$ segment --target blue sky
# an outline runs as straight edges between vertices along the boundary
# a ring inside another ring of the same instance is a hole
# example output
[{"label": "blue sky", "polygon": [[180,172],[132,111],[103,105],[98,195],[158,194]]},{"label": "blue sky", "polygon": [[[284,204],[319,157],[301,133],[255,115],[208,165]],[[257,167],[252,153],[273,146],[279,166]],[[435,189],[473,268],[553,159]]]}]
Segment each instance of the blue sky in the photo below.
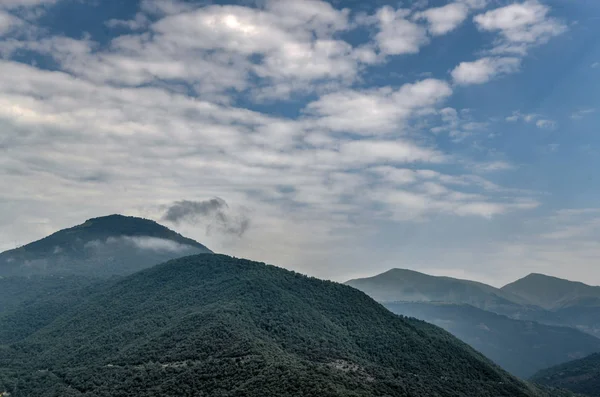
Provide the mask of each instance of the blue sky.
[{"label": "blue sky", "polygon": [[400,267],[438,274],[472,278],[499,285],[534,271],[599,284],[600,184],[594,171],[600,168],[600,143],[597,127],[600,120],[600,3],[594,0],[332,1],[157,1],[4,0],[0,6],[0,175],[4,188],[0,194],[0,250],[14,247],[94,216],[121,213],[152,218],[202,242],[217,251],[277,264],[316,276],[340,281]]}]

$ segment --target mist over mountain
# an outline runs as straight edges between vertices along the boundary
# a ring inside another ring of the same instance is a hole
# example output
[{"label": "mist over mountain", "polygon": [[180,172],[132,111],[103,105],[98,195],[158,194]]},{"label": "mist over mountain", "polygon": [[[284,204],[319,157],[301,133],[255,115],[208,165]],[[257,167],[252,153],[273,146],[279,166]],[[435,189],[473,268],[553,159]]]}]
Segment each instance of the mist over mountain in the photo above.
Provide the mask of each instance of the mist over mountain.
[{"label": "mist over mountain", "polygon": [[463,304],[453,304],[430,302],[388,302],[383,305],[394,313],[420,319],[442,327],[486,356],[511,373],[522,378],[528,378],[541,369],[588,355],[600,351],[600,339],[573,328],[562,326],[553,326],[531,321],[518,320]]},{"label": "mist over mountain", "polygon": [[474,281],[428,275],[410,270],[393,269],[387,272],[372,277],[348,281],[346,284],[356,287],[382,303],[395,313],[411,316],[440,326],[481,352],[510,372],[521,377],[527,377],[541,369],[582,357],[588,354],[600,351],[600,310],[594,303],[596,288],[577,283],[541,275],[532,275],[500,289]]},{"label": "mist over mountain", "polygon": [[417,302],[441,302],[461,304],[468,304],[486,310],[491,310],[495,312],[515,314],[521,312],[524,308],[525,300],[509,292],[478,282],[447,277],[433,276],[410,270],[402,269],[393,269],[372,277],[346,281],[346,284],[361,290],[380,302],[394,302],[398,301]]},{"label": "mist over mountain", "polygon": [[80,225],[59,231],[47,237],[18,248],[0,253],[0,277],[43,275],[74,275],[88,277],[108,277],[114,275],[125,275],[177,257],[200,253],[212,253],[207,247],[191,239],[185,237],[151,220],[119,215],[112,215],[90,219]]},{"label": "mist over mountain", "polygon": [[466,395],[489,396],[548,396],[552,395],[512,377],[480,354],[441,329],[421,321],[395,315],[358,290],[339,284],[308,277],[276,267],[220,255],[197,255],[174,260],[128,276],[87,296],[49,324],[23,339],[0,347],[0,388],[14,396],[170,396],[193,395],[228,396],[449,396]]}]

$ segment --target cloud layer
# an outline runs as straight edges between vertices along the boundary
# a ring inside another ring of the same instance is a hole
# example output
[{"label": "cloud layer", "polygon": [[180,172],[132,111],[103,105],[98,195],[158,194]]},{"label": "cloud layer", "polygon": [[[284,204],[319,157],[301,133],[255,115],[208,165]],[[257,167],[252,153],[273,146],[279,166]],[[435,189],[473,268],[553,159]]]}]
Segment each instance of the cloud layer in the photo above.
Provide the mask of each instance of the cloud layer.
[{"label": "cloud layer", "polygon": [[[488,131],[490,123],[449,104],[460,85],[482,84],[500,76],[517,72],[528,49],[564,31],[562,24],[550,16],[549,8],[533,1],[486,11],[487,1],[461,0],[436,8],[413,9],[385,6],[356,11],[315,0],[265,1],[255,8],[247,5],[207,5],[176,1],[143,0],[134,16],[115,15],[101,23],[112,34],[106,42],[87,34],[69,36],[38,25],[34,16],[50,8],[55,1],[3,2],[0,12],[0,129],[0,175],[8,187],[0,196],[12,209],[0,214],[1,223],[26,228],[34,224],[40,234],[73,224],[92,215],[120,212],[166,220],[216,250],[305,268],[307,272],[328,276],[325,264],[334,256],[377,232],[383,223],[425,223],[441,217],[487,221],[540,206],[537,193],[507,187],[492,180],[491,173],[517,169],[500,156],[485,161],[454,150],[442,140],[447,139],[454,145],[473,144],[469,139]],[[481,59],[467,59],[431,76],[406,76],[390,81],[400,64],[468,24],[492,36]],[[544,129],[552,120],[539,118],[535,121]],[[31,221],[16,216],[29,208]],[[42,64],[19,58],[29,53]],[[58,219],[53,214],[69,214]]]}]

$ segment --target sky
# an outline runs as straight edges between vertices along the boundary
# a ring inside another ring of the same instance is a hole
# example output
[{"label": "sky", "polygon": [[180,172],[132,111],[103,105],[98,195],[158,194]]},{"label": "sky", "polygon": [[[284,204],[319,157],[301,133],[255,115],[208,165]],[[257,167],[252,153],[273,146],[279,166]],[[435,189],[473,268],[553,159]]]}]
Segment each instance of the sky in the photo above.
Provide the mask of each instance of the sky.
[{"label": "sky", "polygon": [[499,286],[534,272],[600,285],[600,184],[596,174],[600,167],[600,3],[596,0],[552,0],[350,1],[286,0],[194,1],[172,0],[93,1],[75,0],[0,0],[0,250],[14,248],[93,217],[119,213],[153,219],[220,252],[274,264],[318,277],[342,281],[399,268],[477,280]]}]

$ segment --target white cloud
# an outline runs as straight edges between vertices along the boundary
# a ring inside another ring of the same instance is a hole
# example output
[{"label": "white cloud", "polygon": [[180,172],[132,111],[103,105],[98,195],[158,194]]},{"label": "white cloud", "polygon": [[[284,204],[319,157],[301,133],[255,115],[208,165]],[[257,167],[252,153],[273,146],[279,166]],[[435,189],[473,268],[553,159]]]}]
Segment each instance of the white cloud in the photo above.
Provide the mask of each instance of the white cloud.
[{"label": "white cloud", "polygon": [[392,163],[403,163],[424,162],[439,163],[445,160],[444,155],[437,151],[421,147],[409,142],[393,141],[357,140],[346,143],[340,146],[340,153],[347,159],[355,164]]},{"label": "white cloud", "polygon": [[11,9],[31,7],[49,5],[56,4],[59,0],[3,0],[0,4],[0,8]]},{"label": "white cloud", "polygon": [[431,8],[415,15],[417,19],[426,19],[428,23],[428,29],[431,34],[435,36],[440,35],[444,35],[458,27],[467,17],[469,13],[469,9],[467,5],[463,3],[451,3],[441,7]]},{"label": "white cloud", "polygon": [[591,66],[591,68],[595,68],[593,69],[600,67],[600,62],[594,62]]},{"label": "white cloud", "polygon": [[133,20],[127,20],[111,19],[106,22],[105,21],[105,25],[110,28],[122,28],[132,30],[138,30],[147,27],[150,22],[148,18],[145,14],[141,13],[137,13]]},{"label": "white cloud", "polygon": [[460,0],[457,2],[464,4],[473,9],[478,9],[486,7],[488,3],[488,0]]},{"label": "white cloud", "polygon": [[539,119],[541,120],[537,120],[535,124],[536,126],[537,127],[541,129],[553,129],[557,127],[557,123],[555,121],[547,119]]},{"label": "white cloud", "polygon": [[[258,8],[235,6],[190,6],[180,1],[144,1],[134,21],[114,20],[109,26],[141,30],[117,37],[104,47],[88,38],[47,37],[13,40],[2,45],[7,54],[20,48],[55,57],[63,71],[50,71],[8,60],[0,61],[0,177],[9,188],[0,192],[0,200],[10,204],[11,211],[0,212],[0,241],[27,240],[102,214],[119,212],[159,219],[165,206],[182,199],[200,201],[215,196],[224,197],[238,213],[252,212],[253,225],[242,238],[230,239],[221,233],[208,234],[193,225],[181,224],[181,230],[216,250],[297,268],[321,276],[333,260],[340,261],[340,251],[351,255],[379,221],[425,221],[437,215],[484,219],[537,206],[530,193],[507,189],[471,172],[511,168],[504,163],[469,169],[469,163],[435,145],[424,117],[441,116],[449,126],[456,117],[459,132],[472,133],[486,126],[454,109],[437,109],[453,92],[448,82],[431,78],[395,87],[359,88],[361,68],[388,60],[387,56],[414,53],[429,41],[425,27],[410,19],[411,12],[384,7],[369,19],[376,29],[372,41],[355,47],[341,38],[355,26],[348,21],[348,11],[333,8],[329,3],[317,1],[261,2]],[[241,107],[249,99],[292,96],[297,93],[311,93],[311,104],[296,104],[300,117],[277,116]],[[40,226],[23,225],[21,214],[48,221]],[[482,2],[465,1],[468,7],[481,6]],[[240,101],[233,90],[247,94]],[[111,191],[111,200],[103,200],[105,191]],[[457,139],[453,128],[447,133]]]},{"label": "white cloud", "polygon": [[587,108],[589,109],[584,109],[576,111],[571,114],[570,118],[574,120],[580,120],[584,118],[586,116],[592,114],[596,112],[596,109],[592,108]]},{"label": "white cloud", "polygon": [[476,171],[483,172],[488,172],[503,171],[515,169],[514,165],[504,161],[492,161],[492,162],[476,164],[474,168]]},{"label": "white cloud", "polygon": [[[175,2],[166,3],[142,2],[143,10],[153,10],[160,18],[141,33],[117,37],[106,50],[98,51],[93,50],[72,52],[68,46],[56,52],[48,42],[74,40],[55,37],[46,40],[45,49],[38,40],[5,44],[4,53],[21,47],[47,53],[58,61],[65,70],[95,82],[135,86],[154,83],[158,80],[161,84],[183,82],[192,87],[197,93],[225,100],[224,92],[231,90],[246,91],[251,87],[249,81],[256,77],[261,79],[261,86],[253,88],[257,97],[278,96],[284,97],[298,91],[309,92],[320,88],[353,81],[357,76],[360,62],[373,63],[373,54],[365,48],[355,48],[333,35],[349,29],[347,11],[334,9],[328,2],[312,1],[287,1],[285,7],[276,1],[267,2],[264,9],[235,6],[210,6],[194,8]],[[119,26],[134,29],[144,28],[148,20],[142,14],[137,14],[136,19],[129,21],[111,20],[107,23],[113,27]]]},{"label": "white cloud", "polygon": [[181,0],[142,0],[140,4],[140,9],[144,12],[153,15],[160,15],[158,16],[171,15],[176,14],[191,10],[195,8],[193,4],[180,1]]},{"label": "white cloud", "polygon": [[441,118],[442,124],[431,128],[430,131],[436,134],[443,132],[447,132],[450,138],[455,142],[460,142],[472,135],[478,132],[485,131],[488,127],[488,123],[474,121],[470,113],[470,112],[461,111],[460,113],[455,109],[447,107],[440,110],[439,114]]},{"label": "white cloud", "polygon": [[13,29],[21,24],[22,22],[21,20],[7,12],[0,11],[0,37],[8,33]]},{"label": "white cloud", "polygon": [[486,57],[473,62],[461,62],[451,73],[452,76],[455,83],[463,85],[476,84],[481,84],[489,81],[493,78],[498,75],[506,74],[514,72],[518,70],[520,66],[520,61],[518,58],[510,57],[506,57],[496,58]]},{"label": "white cloud", "polygon": [[427,79],[411,84],[404,85],[397,90],[387,88],[371,91],[363,91],[347,90],[325,95],[308,105],[307,109],[311,115],[319,116],[314,124],[334,131],[343,131],[366,135],[389,132],[400,129],[405,121],[414,114],[416,110],[434,106],[451,95],[452,91],[446,82],[434,79]]},{"label": "white cloud", "polygon": [[529,0],[522,3],[515,3],[502,7],[498,8],[476,16],[474,20],[480,30],[500,33],[502,40],[496,48],[496,52],[510,52],[523,53],[527,46],[543,44],[553,37],[561,34],[566,31],[566,26],[559,21],[548,16],[550,9],[546,6],[535,0]]},{"label": "white cloud", "polygon": [[410,14],[408,10],[401,9],[395,10],[387,5],[378,10],[375,16],[378,23],[379,31],[375,37],[382,54],[389,55],[413,54],[419,52],[420,48],[429,42],[425,28],[407,19]]}]

